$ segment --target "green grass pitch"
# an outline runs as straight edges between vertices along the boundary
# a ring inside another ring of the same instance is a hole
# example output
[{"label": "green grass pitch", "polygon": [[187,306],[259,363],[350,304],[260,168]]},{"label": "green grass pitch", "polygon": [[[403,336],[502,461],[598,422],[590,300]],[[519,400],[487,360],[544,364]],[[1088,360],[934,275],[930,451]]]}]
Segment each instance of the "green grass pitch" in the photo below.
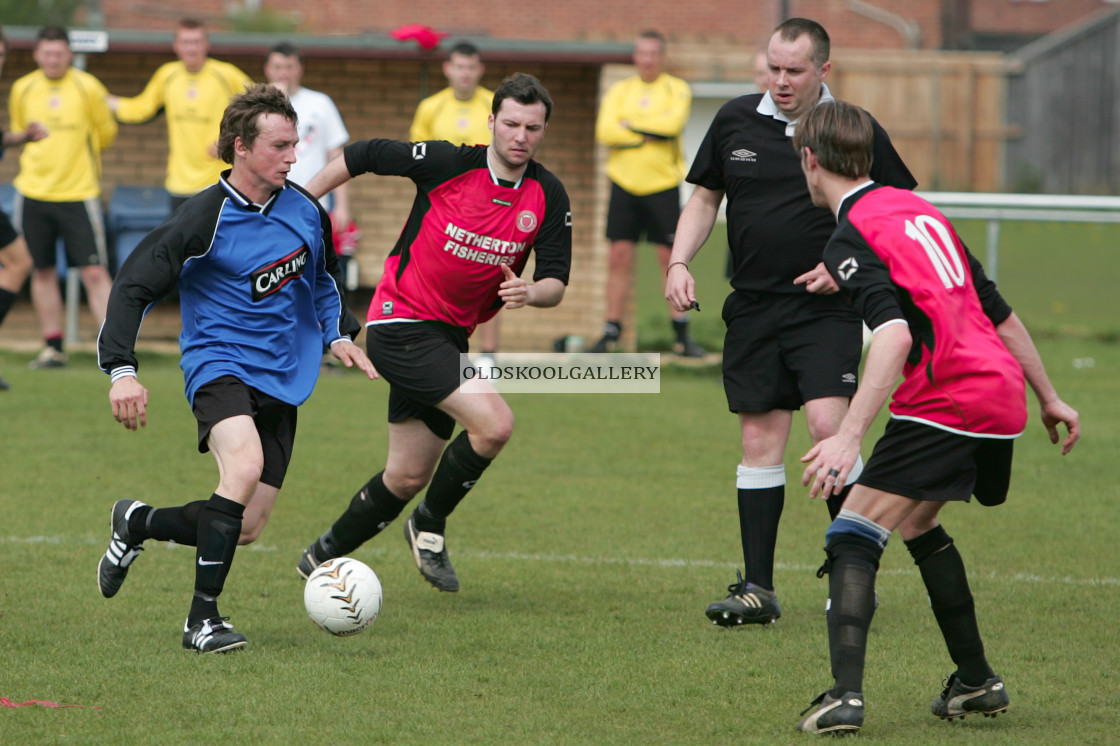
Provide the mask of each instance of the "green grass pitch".
[{"label": "green grass pitch", "polygon": [[[359,486],[384,463],[386,385],[351,374],[327,374],[301,412],[294,460],[271,523],[258,543],[239,550],[221,605],[251,646],[228,656],[196,656],[179,646],[192,583],[193,550],[149,542],[116,599],[99,597],[94,570],[108,538],[109,506],[126,495],[164,506],[208,497],[217,481],[213,460],[194,451],[195,430],[175,358],[144,353],[140,373],[152,396],[149,427],[129,434],[110,417],[106,380],[89,354],[75,354],[67,370],[28,371],[29,353],[2,351],[0,368],[14,389],[0,395],[0,696],[17,703],[37,698],[82,708],[0,707],[0,742],[33,744],[492,743],[601,744],[800,743],[808,738],[792,731],[800,710],[830,682],[823,608],[827,584],[815,578],[828,517],[799,485],[797,457],[808,447],[802,418],[796,417],[787,465],[790,481],[777,553],[776,581],[785,616],[773,627],[723,631],[706,622],[704,606],[723,595],[740,562],[734,486],[738,430],[714,371],[665,368],[660,395],[511,395],[517,426],[512,442],[450,521],[447,541],[464,587],[458,595],[438,594],[419,577],[396,524],[353,554],[378,572],[385,592],[382,616],[353,638],[336,638],[316,629],[305,614],[295,565],[304,546],[331,522]],[[995,720],[937,721],[927,709],[951,669],[917,573],[897,536],[885,552],[878,588],[882,601],[871,631],[866,683],[867,719],[860,742],[888,744],[1114,744],[1116,736],[1117,613],[1120,608],[1120,524],[1115,473],[1120,431],[1120,348],[1113,339],[1120,320],[1113,303],[1096,303],[1115,274],[1116,258],[1084,231],[1073,236],[1044,227],[1016,242],[1005,227],[1000,286],[1034,331],[1057,388],[1084,415],[1084,439],[1063,459],[1034,418],[1017,445],[1012,495],[1002,507],[952,506],[942,516],[966,560],[990,659],[1008,683],[1012,709]],[[716,243],[703,254],[702,342],[718,347],[722,252]],[[643,265],[639,313],[663,314],[658,281]],[[642,343],[656,348],[656,317]]]}]

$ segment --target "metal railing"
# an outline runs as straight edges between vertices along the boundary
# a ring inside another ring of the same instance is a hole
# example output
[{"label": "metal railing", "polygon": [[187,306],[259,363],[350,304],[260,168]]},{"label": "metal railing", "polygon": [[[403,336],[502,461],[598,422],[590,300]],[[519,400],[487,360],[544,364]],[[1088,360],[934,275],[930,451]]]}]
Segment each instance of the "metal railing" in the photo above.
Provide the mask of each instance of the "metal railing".
[{"label": "metal railing", "polygon": [[974,219],[987,221],[987,255],[984,263],[986,272],[994,281],[997,277],[998,271],[1000,225],[1002,221],[1023,221],[1120,223],[1120,197],[1098,196],[945,192],[917,192],[921,196],[934,204],[949,219]]}]

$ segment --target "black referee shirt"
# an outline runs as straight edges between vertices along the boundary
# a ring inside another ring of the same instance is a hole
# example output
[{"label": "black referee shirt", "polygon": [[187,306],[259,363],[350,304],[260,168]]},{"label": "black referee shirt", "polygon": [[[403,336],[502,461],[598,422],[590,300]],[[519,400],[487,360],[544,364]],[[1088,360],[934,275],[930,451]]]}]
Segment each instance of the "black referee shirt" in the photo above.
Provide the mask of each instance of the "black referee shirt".
[{"label": "black referee shirt", "polygon": [[[822,259],[823,249],[836,227],[836,220],[828,209],[813,206],[798,155],[785,131],[787,123],[756,111],[764,94],[750,94],[731,100],[720,109],[706,133],[687,178],[688,182],[726,194],[728,234],[734,265],[731,287],[743,291],[806,295],[805,287],[793,284],[794,278],[814,268]],[[885,130],[874,120],[874,159],[870,177],[881,184],[912,190],[917,183],[894,149]]]}]

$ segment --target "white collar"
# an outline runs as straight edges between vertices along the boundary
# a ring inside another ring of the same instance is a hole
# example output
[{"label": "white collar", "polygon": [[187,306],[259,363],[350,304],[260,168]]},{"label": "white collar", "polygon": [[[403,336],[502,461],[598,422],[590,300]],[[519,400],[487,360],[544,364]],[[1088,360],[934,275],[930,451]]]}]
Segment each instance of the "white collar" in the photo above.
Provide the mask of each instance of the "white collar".
[{"label": "white collar", "polygon": [[844,195],[837,204],[836,215],[837,219],[844,202],[850,197],[874,183],[872,179],[867,179],[852,189]]},{"label": "white collar", "polygon": [[[769,92],[770,91],[766,91],[761,100],[757,108],[758,113],[786,123],[787,124],[785,133],[787,137],[793,137],[796,130],[796,126],[799,120],[791,121],[783,112],[778,109]],[[822,82],[822,88],[820,97],[817,104],[835,100],[826,84]]]}]

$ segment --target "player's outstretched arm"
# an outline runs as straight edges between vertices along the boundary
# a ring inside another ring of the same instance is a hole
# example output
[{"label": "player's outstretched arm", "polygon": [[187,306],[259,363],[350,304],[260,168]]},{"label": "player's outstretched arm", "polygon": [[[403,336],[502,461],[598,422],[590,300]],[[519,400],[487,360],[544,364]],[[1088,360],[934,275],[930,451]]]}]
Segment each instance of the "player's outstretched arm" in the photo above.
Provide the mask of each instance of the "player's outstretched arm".
[{"label": "player's outstretched arm", "polygon": [[346,164],[344,155],[340,154],[327,163],[306,185],[306,189],[314,196],[318,198],[347,182],[352,178]]},{"label": "player's outstretched arm", "polygon": [[1079,413],[1060,399],[1049,379],[1040,356],[1029,333],[1016,314],[1012,314],[995,328],[1007,348],[1021,365],[1026,379],[1040,403],[1042,420],[1052,443],[1058,443],[1060,438],[1057,426],[1064,423],[1068,434],[1062,442],[1062,455],[1068,454],[1080,437]]},{"label": "player's outstretched arm", "polygon": [[140,427],[146,426],[146,410],[149,398],[148,389],[139,383],[136,377],[129,375],[117,379],[111,386],[109,398],[114,418],[129,430],[135,431]]}]

